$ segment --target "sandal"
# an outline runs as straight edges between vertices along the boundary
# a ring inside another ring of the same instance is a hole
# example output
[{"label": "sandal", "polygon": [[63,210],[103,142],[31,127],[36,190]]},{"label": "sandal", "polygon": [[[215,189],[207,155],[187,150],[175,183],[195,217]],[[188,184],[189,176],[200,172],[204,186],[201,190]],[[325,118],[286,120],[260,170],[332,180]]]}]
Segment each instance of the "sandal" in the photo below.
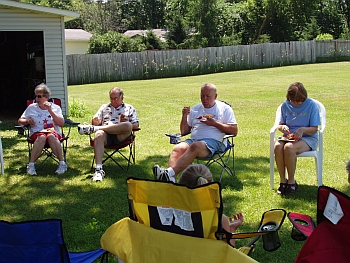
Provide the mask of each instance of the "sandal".
[{"label": "sandal", "polygon": [[288,187],[288,181],[285,182],[287,183],[280,183],[280,185],[277,191],[277,194],[281,195],[285,195],[287,193]]},{"label": "sandal", "polygon": [[295,194],[297,189],[298,189],[298,185],[296,181],[295,182],[294,184],[288,184],[287,187],[288,189],[287,190],[289,194]]}]

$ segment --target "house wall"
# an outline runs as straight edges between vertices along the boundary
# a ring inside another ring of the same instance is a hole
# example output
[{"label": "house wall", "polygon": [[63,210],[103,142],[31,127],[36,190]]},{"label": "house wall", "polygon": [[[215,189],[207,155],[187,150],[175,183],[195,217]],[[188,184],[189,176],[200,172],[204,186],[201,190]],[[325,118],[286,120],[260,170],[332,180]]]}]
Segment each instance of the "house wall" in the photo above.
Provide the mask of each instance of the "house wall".
[{"label": "house wall", "polygon": [[80,42],[74,41],[67,41],[66,39],[65,45],[66,51],[66,55],[75,54],[86,54],[86,53],[88,49],[88,42],[86,41],[78,41]]},{"label": "house wall", "polygon": [[67,88],[66,65],[64,38],[64,18],[63,16],[25,10],[17,8],[0,8],[0,31],[43,31],[44,35],[44,49],[46,78],[46,83],[51,91],[51,97],[56,97],[62,99],[62,106],[63,114],[66,115],[68,111],[67,106],[68,99],[67,96]]}]

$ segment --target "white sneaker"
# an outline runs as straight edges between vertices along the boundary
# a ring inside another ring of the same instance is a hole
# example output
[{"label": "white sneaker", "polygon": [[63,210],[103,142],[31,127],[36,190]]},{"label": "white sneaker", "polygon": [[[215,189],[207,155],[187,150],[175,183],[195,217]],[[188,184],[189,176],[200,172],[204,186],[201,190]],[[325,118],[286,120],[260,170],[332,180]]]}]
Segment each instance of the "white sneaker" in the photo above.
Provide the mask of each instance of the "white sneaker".
[{"label": "white sneaker", "polygon": [[36,171],[35,166],[33,166],[27,165],[27,171],[26,169],[27,173],[27,174],[32,175],[37,175]]},{"label": "white sneaker", "polygon": [[155,180],[159,180],[159,178],[160,174],[166,169],[160,167],[159,165],[154,165],[152,169],[154,177]]},{"label": "white sneaker", "polygon": [[78,125],[78,130],[79,134],[83,135],[84,134],[88,135],[92,133],[94,133],[94,127],[93,125],[89,125],[83,124],[85,125]]},{"label": "white sneaker", "polygon": [[66,172],[68,167],[66,163],[61,164],[60,162],[59,165],[56,171],[54,172],[57,174],[62,174]]},{"label": "white sneaker", "polygon": [[93,181],[102,181],[105,176],[105,172],[100,168],[99,169],[95,169],[95,172],[93,177],[92,178]]},{"label": "white sneaker", "polygon": [[154,178],[155,180],[164,181],[170,181],[170,176],[169,178],[168,171],[166,169],[162,168],[158,165],[154,165],[152,171],[153,169]]}]

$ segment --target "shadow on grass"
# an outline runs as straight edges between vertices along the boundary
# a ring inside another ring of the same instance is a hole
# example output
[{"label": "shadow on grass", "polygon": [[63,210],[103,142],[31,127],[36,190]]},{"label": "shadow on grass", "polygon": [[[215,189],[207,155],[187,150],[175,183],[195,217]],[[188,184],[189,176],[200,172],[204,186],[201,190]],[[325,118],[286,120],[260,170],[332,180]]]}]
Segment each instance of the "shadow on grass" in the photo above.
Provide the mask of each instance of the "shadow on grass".
[{"label": "shadow on grass", "polygon": [[[152,168],[154,164],[167,164],[169,155],[153,155],[138,159],[138,153],[142,152],[142,148],[136,148],[136,164],[130,166],[128,171],[121,169],[110,160],[103,165],[107,176],[103,182],[92,182],[91,177],[94,172],[90,169],[93,156],[93,150],[85,139],[83,146],[76,141],[69,143],[67,155],[69,167],[68,171],[62,175],[54,175],[57,164],[49,159],[38,171],[38,176],[29,176],[25,174],[25,166],[28,160],[28,153],[25,138],[15,136],[3,138],[3,143],[7,150],[5,156],[11,156],[7,160],[5,175],[1,177],[0,198],[2,205],[0,210],[3,220],[16,221],[53,218],[62,218],[66,243],[70,251],[84,251],[100,247],[99,241],[101,236],[110,225],[129,215],[127,197],[126,179],[130,176],[148,179],[153,179]],[[267,178],[257,178],[257,174],[269,175],[269,159],[264,156],[255,156],[251,158],[243,158],[236,155],[235,160],[236,176],[231,177],[225,172],[222,181],[222,187],[224,195],[223,202],[226,211],[238,211],[237,200],[240,204],[245,199],[249,207],[249,200],[245,197],[244,187],[251,186],[253,191],[263,191],[270,195],[276,195],[271,192],[268,185],[262,185],[261,181]],[[317,197],[317,186],[300,185],[295,196],[277,197],[277,201],[272,202],[273,206],[283,207],[288,211],[299,211],[298,204],[306,202],[316,210],[315,201]],[[286,220],[280,231],[280,238],[283,246],[275,252],[283,258],[286,253],[291,255],[287,258],[295,258],[296,254],[302,244],[297,242],[290,242],[290,228]],[[261,262],[268,262],[269,253],[263,250],[261,240],[252,256]],[[244,224],[243,231],[255,231],[259,225],[259,219]],[[216,180],[219,176],[221,171],[220,166],[214,164],[210,168]],[[126,165],[124,160],[117,158],[125,169]],[[246,240],[238,241],[238,246],[245,244]],[[16,149],[15,151],[7,149]]]}]

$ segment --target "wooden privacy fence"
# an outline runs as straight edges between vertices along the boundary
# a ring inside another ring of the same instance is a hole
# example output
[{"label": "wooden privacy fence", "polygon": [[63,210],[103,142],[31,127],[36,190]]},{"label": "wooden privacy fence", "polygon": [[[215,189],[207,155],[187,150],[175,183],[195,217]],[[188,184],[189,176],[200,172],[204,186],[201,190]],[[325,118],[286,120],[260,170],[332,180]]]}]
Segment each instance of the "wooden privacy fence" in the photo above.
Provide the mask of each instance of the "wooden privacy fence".
[{"label": "wooden privacy fence", "polygon": [[349,60],[350,56],[350,41],[345,40],[317,41],[300,41],[276,43],[214,47],[186,50],[172,50],[133,52],[123,53],[91,54],[86,54],[66,55],[67,67],[68,85],[107,82],[126,80],[144,79],[185,76],[238,70],[264,68],[282,66],[330,61]]}]

